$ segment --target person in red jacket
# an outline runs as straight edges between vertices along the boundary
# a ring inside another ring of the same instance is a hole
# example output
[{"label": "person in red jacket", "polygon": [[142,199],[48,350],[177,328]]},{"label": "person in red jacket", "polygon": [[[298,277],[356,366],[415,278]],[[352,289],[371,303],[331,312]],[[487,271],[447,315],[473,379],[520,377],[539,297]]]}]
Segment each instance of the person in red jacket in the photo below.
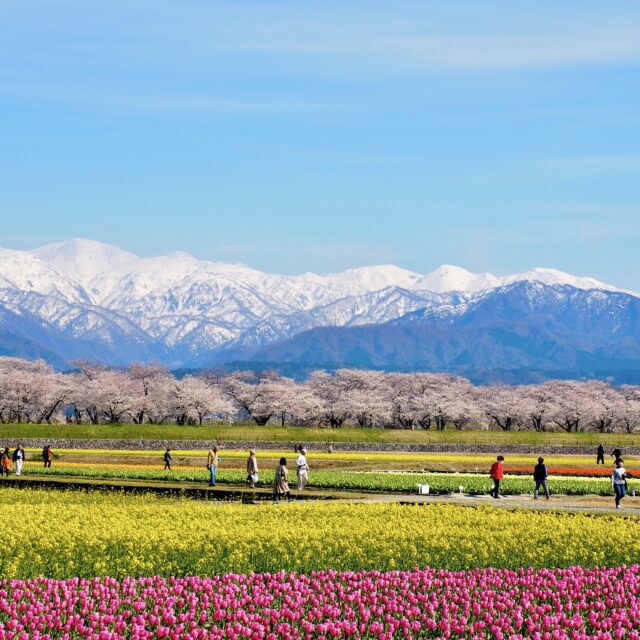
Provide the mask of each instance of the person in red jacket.
[{"label": "person in red jacket", "polygon": [[490,476],[493,480],[494,486],[489,493],[495,499],[499,498],[499,493],[500,483],[504,476],[503,464],[504,458],[501,454],[491,467],[490,472]]}]

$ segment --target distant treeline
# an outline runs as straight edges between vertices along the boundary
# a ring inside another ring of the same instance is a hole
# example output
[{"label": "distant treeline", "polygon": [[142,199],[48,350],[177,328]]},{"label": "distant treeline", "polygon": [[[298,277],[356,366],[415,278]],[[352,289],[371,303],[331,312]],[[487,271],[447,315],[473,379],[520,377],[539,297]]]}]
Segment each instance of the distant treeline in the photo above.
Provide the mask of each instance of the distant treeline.
[{"label": "distant treeline", "polygon": [[398,373],[345,369],[334,372],[314,371],[306,380],[298,382],[271,371],[256,373],[243,371],[224,374],[209,372],[176,376],[161,366],[133,365],[124,370],[78,361],[74,373],[58,373],[42,361],[32,361],[0,356],[0,422],[5,423],[151,423],[202,424],[214,422],[254,421],[258,426],[270,423],[338,428],[347,425],[374,428],[430,429],[481,429],[555,431],[633,432],[640,427],[640,386],[629,385],[615,386],[599,381],[554,380],[532,385],[475,385],[465,378],[445,374],[425,373]]}]

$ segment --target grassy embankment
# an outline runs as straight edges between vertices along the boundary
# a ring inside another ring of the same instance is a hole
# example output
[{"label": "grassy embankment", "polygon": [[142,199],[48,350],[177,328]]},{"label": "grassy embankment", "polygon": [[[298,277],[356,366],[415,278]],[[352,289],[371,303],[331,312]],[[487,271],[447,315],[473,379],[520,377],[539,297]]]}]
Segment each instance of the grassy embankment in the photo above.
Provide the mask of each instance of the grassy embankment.
[{"label": "grassy embankment", "polygon": [[0,442],[10,440],[12,444],[21,438],[68,439],[163,440],[200,440],[270,442],[311,442],[334,443],[344,442],[425,444],[434,443],[448,443],[465,445],[482,444],[500,445],[517,444],[548,445],[573,445],[596,446],[601,442],[605,447],[622,446],[640,446],[640,434],[557,433],[482,431],[458,431],[449,429],[444,431],[418,430],[344,428],[340,429],[238,425],[177,426],[173,425],[90,425],[2,424],[0,428]]}]

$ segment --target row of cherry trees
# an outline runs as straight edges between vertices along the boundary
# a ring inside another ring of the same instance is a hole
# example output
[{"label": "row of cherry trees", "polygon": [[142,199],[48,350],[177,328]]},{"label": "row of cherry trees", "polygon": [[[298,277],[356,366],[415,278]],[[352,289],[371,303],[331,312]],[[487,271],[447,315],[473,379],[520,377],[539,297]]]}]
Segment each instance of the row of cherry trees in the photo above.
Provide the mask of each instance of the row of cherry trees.
[{"label": "row of cherry trees", "polygon": [[160,366],[134,365],[125,370],[112,369],[89,363],[79,363],[77,372],[64,374],[56,372],[44,362],[5,357],[0,359],[0,422],[5,423],[27,422],[123,423],[154,423],[201,424],[216,421],[252,421],[259,426],[269,423],[325,426],[335,428],[347,425],[413,429],[491,429],[504,430],[630,432],[640,428],[640,386],[615,387],[598,381],[577,382],[555,380],[535,385],[511,386],[474,386],[464,378],[441,374],[424,373],[406,374],[342,369],[334,375],[318,370],[302,383],[271,372],[256,374],[241,372],[224,375],[209,373],[178,378]]}]

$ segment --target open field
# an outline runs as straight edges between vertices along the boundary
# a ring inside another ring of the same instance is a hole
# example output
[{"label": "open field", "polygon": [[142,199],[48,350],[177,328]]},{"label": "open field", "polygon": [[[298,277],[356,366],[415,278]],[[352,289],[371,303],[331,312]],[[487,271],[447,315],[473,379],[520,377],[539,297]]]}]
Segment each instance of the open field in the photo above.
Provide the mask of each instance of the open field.
[{"label": "open field", "polygon": [[[314,470],[445,472],[480,472],[487,471],[495,459],[495,455],[462,453],[368,452],[335,451],[330,454],[324,451],[309,447],[308,461]],[[56,449],[57,462],[92,465],[125,465],[156,469],[163,468],[162,456],[164,451],[87,449]],[[545,461],[552,475],[578,475],[591,476],[610,475],[612,459],[609,455],[607,465],[596,465],[595,456],[569,455],[545,455]],[[186,468],[203,468],[206,463],[206,450],[184,449],[171,451],[175,471]],[[507,473],[531,474],[537,459],[537,455],[509,454],[505,462]],[[287,457],[292,464],[296,454],[280,450],[264,450],[257,451],[259,464],[262,469],[272,469],[276,467],[281,456]],[[225,449],[221,451],[223,463],[221,469],[245,469],[247,450]],[[625,456],[625,467],[632,472],[640,472],[640,457]],[[26,449],[28,460],[39,461],[42,457],[39,449]]]},{"label": "open field", "polygon": [[[309,486],[322,489],[335,489],[349,491],[359,491],[416,493],[418,484],[428,484],[433,494],[459,492],[462,485],[464,493],[477,494],[486,494],[492,484],[487,474],[461,473],[364,472],[333,470],[317,470],[311,472]],[[32,475],[40,477],[112,479],[155,481],[207,483],[208,473],[206,469],[198,468],[177,469],[165,472],[160,466],[117,464],[60,463],[47,470],[34,463],[28,462],[24,469],[24,478]],[[549,486],[551,493],[567,495],[610,495],[612,492],[608,478],[597,478],[562,476],[549,476]],[[533,493],[533,483],[530,476],[512,475],[506,477],[502,484],[503,493],[516,495]],[[217,482],[222,484],[241,485],[245,483],[246,471],[239,469],[222,469],[218,471]],[[273,483],[274,471],[269,469],[260,473],[259,486],[268,487]],[[640,480],[629,480],[629,488],[640,493]],[[295,487],[295,473],[290,473],[290,485]]]},{"label": "open field", "polygon": [[18,441],[22,438],[67,439],[162,440],[193,440],[302,443],[307,442],[338,443],[343,442],[428,444],[449,443],[498,445],[502,444],[569,445],[596,446],[601,443],[606,447],[623,446],[640,446],[640,434],[617,434],[547,432],[543,433],[524,431],[511,432],[497,431],[460,431],[449,429],[444,431],[420,430],[343,428],[337,429],[243,425],[199,426],[152,425],[95,425],[1,424],[0,429],[0,440]]},{"label": "open field", "polygon": [[341,570],[422,568],[470,569],[485,566],[514,568],[521,567],[611,566],[635,561],[640,553],[640,520],[621,516],[574,514],[447,505],[345,504],[330,502],[249,505],[208,503],[191,500],[95,493],[57,492],[1,488],[0,498],[4,504],[13,504],[18,498],[26,516],[21,526],[8,528],[0,539],[4,574],[14,577],[32,577],[44,574],[50,577],[152,575],[172,576],[295,570],[305,572],[330,568]]},{"label": "open field", "polygon": [[222,504],[158,496],[67,492],[0,488],[0,499],[5,504],[19,503],[25,517],[20,527],[7,527],[0,539],[4,576],[0,598],[0,629],[6,638],[157,638],[188,639],[321,638],[500,638],[507,637],[608,638],[615,624],[616,637],[638,640],[640,572],[634,562],[640,552],[640,519],[618,514],[593,514],[437,504],[336,503]]},{"label": "open field", "polygon": [[0,626],[21,632],[38,629],[43,633],[32,637],[49,639],[85,637],[115,640],[169,638],[173,640],[228,640],[294,638],[361,638],[371,640],[442,638],[500,638],[609,639],[615,624],[615,637],[638,640],[640,623],[640,567],[636,565],[609,568],[521,570],[476,569],[464,572],[426,569],[387,572],[371,571],[350,572],[320,571],[308,576],[293,573],[253,574],[196,577],[102,578],[64,580],[42,579],[9,582],[0,598]]}]

